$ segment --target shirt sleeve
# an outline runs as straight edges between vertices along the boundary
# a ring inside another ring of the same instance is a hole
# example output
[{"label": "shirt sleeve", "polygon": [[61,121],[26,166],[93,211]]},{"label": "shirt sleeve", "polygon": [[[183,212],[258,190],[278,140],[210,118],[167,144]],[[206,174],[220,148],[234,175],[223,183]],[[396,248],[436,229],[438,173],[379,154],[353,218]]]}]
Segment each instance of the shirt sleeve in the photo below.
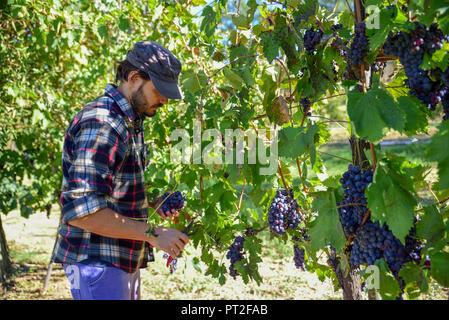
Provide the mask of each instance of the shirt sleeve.
[{"label": "shirt sleeve", "polygon": [[107,196],[111,194],[112,188],[113,176],[124,158],[126,153],[126,144],[117,132],[107,121],[103,121],[96,119],[84,120],[73,139],[72,162],[68,171],[68,189],[62,193],[62,220],[65,224],[74,219],[82,217],[96,212],[101,209],[108,207]]}]

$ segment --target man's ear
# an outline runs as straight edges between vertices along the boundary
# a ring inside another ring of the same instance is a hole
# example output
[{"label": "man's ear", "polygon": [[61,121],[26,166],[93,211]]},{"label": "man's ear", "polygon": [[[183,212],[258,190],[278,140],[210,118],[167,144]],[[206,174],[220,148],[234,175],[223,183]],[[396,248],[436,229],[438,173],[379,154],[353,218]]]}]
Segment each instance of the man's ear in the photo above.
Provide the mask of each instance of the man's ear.
[{"label": "man's ear", "polygon": [[140,78],[138,71],[134,70],[130,72],[129,71],[127,82],[128,82],[130,86],[134,86],[136,83]]}]

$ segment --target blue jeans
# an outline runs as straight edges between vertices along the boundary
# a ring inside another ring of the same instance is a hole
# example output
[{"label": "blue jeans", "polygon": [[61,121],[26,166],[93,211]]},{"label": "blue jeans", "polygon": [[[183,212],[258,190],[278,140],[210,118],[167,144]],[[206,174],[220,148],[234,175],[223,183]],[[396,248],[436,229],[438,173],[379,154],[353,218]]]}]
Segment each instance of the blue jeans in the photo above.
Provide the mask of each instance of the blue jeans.
[{"label": "blue jeans", "polygon": [[128,273],[104,261],[90,259],[74,264],[63,264],[64,271],[71,285],[71,291],[72,297],[76,300],[140,300],[140,270],[133,273]]}]

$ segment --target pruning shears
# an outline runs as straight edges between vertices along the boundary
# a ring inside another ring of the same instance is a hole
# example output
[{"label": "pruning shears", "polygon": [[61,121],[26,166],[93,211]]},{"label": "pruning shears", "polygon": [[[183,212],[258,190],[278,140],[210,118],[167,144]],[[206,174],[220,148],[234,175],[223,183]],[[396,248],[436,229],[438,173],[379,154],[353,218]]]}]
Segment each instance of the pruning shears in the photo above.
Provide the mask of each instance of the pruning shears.
[{"label": "pruning shears", "polygon": [[[170,272],[173,273],[176,269],[177,259],[182,256],[182,251],[181,251],[176,258],[173,258],[167,254],[168,258],[167,259],[166,266],[170,268]],[[191,236],[197,232],[199,227],[198,226],[195,230],[191,231],[195,218],[194,216],[190,222],[182,231],[182,233],[183,233],[190,237]]]}]

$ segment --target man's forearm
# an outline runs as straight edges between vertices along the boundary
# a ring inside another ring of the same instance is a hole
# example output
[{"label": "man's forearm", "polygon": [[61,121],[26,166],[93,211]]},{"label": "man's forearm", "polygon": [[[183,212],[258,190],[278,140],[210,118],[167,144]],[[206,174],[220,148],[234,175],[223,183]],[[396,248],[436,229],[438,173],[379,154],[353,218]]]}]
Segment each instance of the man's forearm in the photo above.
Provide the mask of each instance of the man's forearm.
[{"label": "man's forearm", "polygon": [[151,239],[145,235],[150,225],[143,221],[136,221],[122,215],[108,208],[104,208],[92,214],[70,221],[69,224],[96,234],[107,237],[119,239],[124,239],[144,241],[148,241]]},{"label": "man's forearm", "polygon": [[151,227],[147,222],[133,220],[118,213],[108,208],[106,208],[83,217],[72,220],[69,224],[96,234],[106,237],[118,239],[125,239],[142,241],[146,241],[156,248],[164,251],[170,254],[174,259],[180,253],[185,245],[189,240],[188,236],[176,229],[163,227],[154,227],[158,237],[146,237],[146,231]]}]

